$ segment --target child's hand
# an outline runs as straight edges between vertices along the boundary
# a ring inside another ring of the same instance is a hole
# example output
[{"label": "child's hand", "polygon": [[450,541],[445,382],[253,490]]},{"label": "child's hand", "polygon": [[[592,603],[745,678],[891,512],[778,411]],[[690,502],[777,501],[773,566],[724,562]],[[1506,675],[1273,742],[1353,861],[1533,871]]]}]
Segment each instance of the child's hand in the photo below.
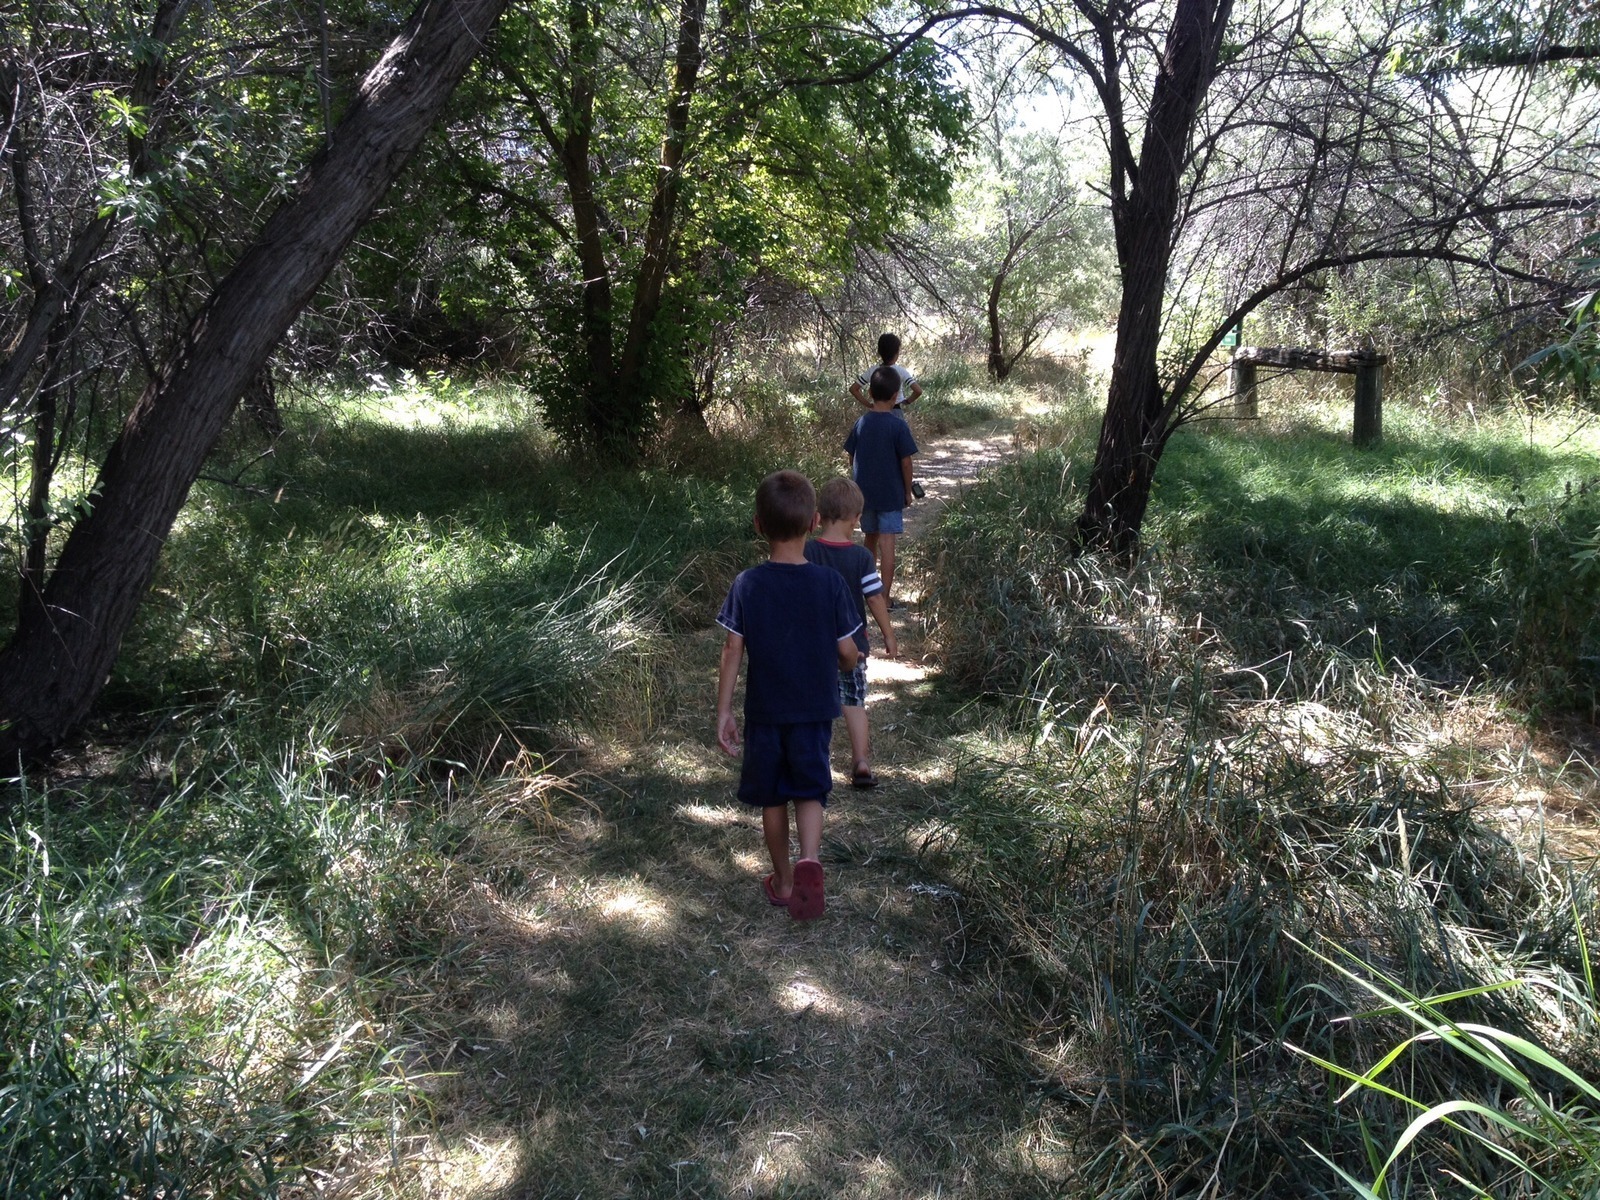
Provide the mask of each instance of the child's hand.
[{"label": "child's hand", "polygon": [[734,757],[739,756],[741,743],[740,735],[734,718],[731,713],[724,713],[719,715],[717,726],[717,734],[718,744],[725,753]]},{"label": "child's hand", "polygon": [[892,634],[885,638],[885,656],[890,659],[897,659],[899,655],[897,641]]}]

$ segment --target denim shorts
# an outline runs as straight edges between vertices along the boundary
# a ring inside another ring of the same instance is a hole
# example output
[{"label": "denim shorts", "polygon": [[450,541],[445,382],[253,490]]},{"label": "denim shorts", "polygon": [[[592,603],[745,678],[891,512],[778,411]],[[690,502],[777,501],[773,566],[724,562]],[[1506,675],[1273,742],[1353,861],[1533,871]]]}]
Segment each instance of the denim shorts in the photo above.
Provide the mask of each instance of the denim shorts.
[{"label": "denim shorts", "polygon": [[842,705],[848,707],[865,707],[867,689],[866,678],[867,654],[861,654],[855,667],[849,671],[840,670],[840,696]]},{"label": "denim shorts", "polygon": [[792,800],[821,800],[825,805],[833,784],[830,756],[833,721],[784,724],[747,723],[744,732],[743,760],[737,795],[742,802],[759,807],[782,806]]},{"label": "denim shorts", "polygon": [[897,534],[904,532],[903,510],[883,511],[866,510],[862,512],[860,519],[860,528],[864,534],[878,533]]}]

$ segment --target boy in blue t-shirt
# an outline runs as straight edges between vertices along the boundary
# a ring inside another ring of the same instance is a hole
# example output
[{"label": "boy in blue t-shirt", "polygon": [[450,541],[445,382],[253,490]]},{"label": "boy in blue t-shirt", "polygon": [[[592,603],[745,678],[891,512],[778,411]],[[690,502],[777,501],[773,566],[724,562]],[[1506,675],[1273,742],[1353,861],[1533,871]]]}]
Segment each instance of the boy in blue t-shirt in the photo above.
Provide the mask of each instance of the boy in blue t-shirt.
[{"label": "boy in blue t-shirt", "polygon": [[892,411],[899,377],[887,366],[874,369],[868,383],[873,407],[855,423],[843,446],[850,459],[852,477],[863,493],[865,505],[860,521],[866,545],[878,561],[888,607],[896,607],[892,597],[898,535],[904,530],[903,511],[914,498],[912,458],[919,450],[908,425]]},{"label": "boy in blue t-shirt", "polygon": [[[847,585],[838,572],[806,561],[806,536],[817,524],[815,494],[809,481],[797,471],[778,471],[764,479],[757,489],[755,527],[769,542],[769,560],[738,575],[716,619],[727,631],[719,665],[716,738],[726,754],[738,756],[741,738],[731,709],[741,660],[747,654],[744,745],[738,799],[762,808],[764,837],[775,871],[763,879],[763,891],[771,904],[788,908],[792,917],[803,920],[820,916],[824,908],[823,873],[819,858],[823,811],[832,788],[830,749],[833,720],[840,715],[839,671],[853,669],[859,653],[853,635],[861,623]],[[801,856],[791,865],[788,802],[793,801]]]},{"label": "boy in blue t-shirt", "polygon": [[806,560],[834,568],[850,588],[862,624],[853,637],[861,656],[853,670],[839,672],[841,705],[852,752],[852,786],[859,789],[874,788],[878,783],[871,767],[870,733],[866,709],[866,671],[870,648],[865,621],[869,609],[882,635],[886,657],[895,658],[898,654],[897,639],[888,614],[883,585],[872,552],[854,542],[853,535],[864,505],[861,491],[850,479],[834,478],[823,485],[818,494],[819,527],[815,538],[805,544]]}]

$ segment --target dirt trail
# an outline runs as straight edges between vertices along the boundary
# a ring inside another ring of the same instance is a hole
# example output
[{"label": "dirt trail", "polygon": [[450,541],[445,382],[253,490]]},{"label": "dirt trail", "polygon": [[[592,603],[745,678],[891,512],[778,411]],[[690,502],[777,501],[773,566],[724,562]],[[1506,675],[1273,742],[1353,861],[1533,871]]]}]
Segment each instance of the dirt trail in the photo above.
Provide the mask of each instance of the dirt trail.
[{"label": "dirt trail", "polygon": [[926,531],[944,504],[957,495],[963,487],[975,480],[982,469],[999,461],[1013,451],[1013,440],[1010,423],[982,427],[927,441],[914,461],[916,479],[923,484],[927,492],[925,501],[913,504],[907,514],[906,538],[915,539]]},{"label": "dirt trail", "polygon": [[[1040,1194],[1061,1153],[1032,1132],[1039,1105],[991,1004],[991,964],[968,936],[960,898],[930,854],[946,810],[950,760],[943,736],[923,718],[937,668],[920,662],[921,636],[915,606],[894,614],[907,657],[900,663],[871,662],[869,707],[881,786],[869,792],[838,785],[824,826],[827,914],[805,925],[766,903],[759,882],[767,870],[757,815],[733,801],[737,764],[718,753],[711,735],[717,632],[707,631],[684,670],[684,694],[662,697],[663,710],[683,714],[682,727],[616,753],[571,813],[558,808],[556,836],[543,835],[519,866],[518,894],[542,897],[535,905],[484,903],[497,940],[488,978],[478,985],[470,1049],[439,1093],[438,1190],[466,1196],[707,1196],[996,1197]],[[938,508],[1011,447],[1008,432],[997,429],[926,441],[918,468],[928,499],[912,508],[909,537],[921,535]],[[841,725],[835,737],[836,781],[848,779],[848,742]]]}]

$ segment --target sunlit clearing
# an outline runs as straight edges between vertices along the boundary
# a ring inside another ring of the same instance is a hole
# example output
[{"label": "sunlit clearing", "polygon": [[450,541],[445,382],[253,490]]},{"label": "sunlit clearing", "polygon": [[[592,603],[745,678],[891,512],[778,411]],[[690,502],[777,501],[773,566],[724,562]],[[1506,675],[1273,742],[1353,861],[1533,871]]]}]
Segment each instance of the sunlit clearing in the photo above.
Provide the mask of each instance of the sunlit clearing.
[{"label": "sunlit clearing", "polygon": [[801,976],[796,976],[789,981],[778,995],[779,1002],[788,1012],[797,1014],[808,1010],[839,1018],[848,1018],[858,1013],[860,1006],[853,1001],[843,1000],[817,984]]},{"label": "sunlit clearing", "polygon": [[658,932],[668,927],[672,922],[671,910],[665,901],[634,884],[631,889],[621,890],[600,902],[600,910],[604,917],[618,924],[630,924],[643,931]]},{"label": "sunlit clearing", "polygon": [[711,805],[696,803],[678,805],[675,809],[675,815],[705,826],[719,827],[738,824],[741,811],[731,804],[721,805]]}]

